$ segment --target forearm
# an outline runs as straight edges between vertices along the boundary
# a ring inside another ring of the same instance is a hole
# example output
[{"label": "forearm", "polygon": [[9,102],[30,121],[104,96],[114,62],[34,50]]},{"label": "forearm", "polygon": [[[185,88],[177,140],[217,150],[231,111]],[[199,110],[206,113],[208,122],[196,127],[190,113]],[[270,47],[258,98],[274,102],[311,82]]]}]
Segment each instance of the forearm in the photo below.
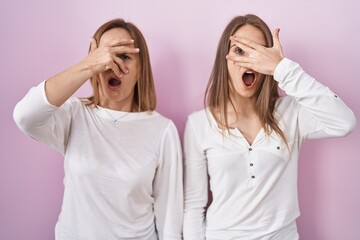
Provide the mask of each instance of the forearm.
[{"label": "forearm", "polygon": [[91,69],[81,62],[52,77],[45,81],[45,91],[48,101],[52,104],[56,106],[60,106],[76,92],[92,75]]},{"label": "forearm", "polygon": [[276,69],[274,77],[279,83],[279,87],[289,95],[295,98],[295,99],[300,105],[302,109],[305,109],[316,119],[321,130],[326,136],[340,137],[349,134],[354,128],[356,124],[356,119],[353,113],[339,97],[328,88],[304,72],[302,68],[296,63],[288,59],[284,59],[282,63]]}]

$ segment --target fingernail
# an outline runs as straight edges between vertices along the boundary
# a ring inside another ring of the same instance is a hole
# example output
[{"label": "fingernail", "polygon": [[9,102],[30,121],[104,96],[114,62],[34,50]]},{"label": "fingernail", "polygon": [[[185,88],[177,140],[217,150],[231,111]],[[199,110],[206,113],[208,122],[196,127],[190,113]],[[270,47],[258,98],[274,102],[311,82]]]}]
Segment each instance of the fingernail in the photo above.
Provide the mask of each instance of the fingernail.
[{"label": "fingernail", "polygon": [[135,51],[138,52],[141,50],[139,48],[135,48]]}]

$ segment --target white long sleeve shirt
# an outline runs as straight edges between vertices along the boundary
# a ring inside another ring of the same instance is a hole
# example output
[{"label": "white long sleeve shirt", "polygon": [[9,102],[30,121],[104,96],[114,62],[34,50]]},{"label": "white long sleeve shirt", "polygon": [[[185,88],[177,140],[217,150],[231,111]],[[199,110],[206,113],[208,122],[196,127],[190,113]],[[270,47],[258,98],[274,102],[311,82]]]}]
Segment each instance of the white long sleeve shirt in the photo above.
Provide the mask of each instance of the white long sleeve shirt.
[{"label": "white long sleeve shirt", "polygon": [[[281,97],[276,104],[275,115],[288,142],[289,149],[281,138],[273,131],[267,136],[262,128],[251,146],[238,129],[230,130],[231,134],[223,135],[211,113],[207,109],[191,114],[186,124],[184,140],[185,180],[184,240],[190,240],[215,239],[219,240],[242,239],[246,240],[267,239],[263,237],[276,232],[292,223],[299,215],[297,188],[297,172],[299,151],[305,139],[346,136],[356,126],[356,119],[353,113],[337,95],[305,73],[298,64],[288,59],[283,59],[276,68],[274,75],[274,79],[279,82],[279,87],[286,92],[287,96]],[[208,174],[212,196],[212,202],[205,214],[205,207],[208,201]]]},{"label": "white long sleeve shirt", "polygon": [[64,155],[64,197],[61,212],[56,227],[56,240],[118,240],[122,239],[143,240],[181,240],[183,213],[182,156],[178,132],[172,121],[155,112],[128,113],[116,125],[112,117],[121,117],[126,113],[105,109],[100,107],[92,108],[85,106],[78,98],[71,98],[58,108],[48,102],[45,94],[44,82],[32,89],[17,105],[14,111],[14,118],[19,128],[25,133],[57,150]]}]

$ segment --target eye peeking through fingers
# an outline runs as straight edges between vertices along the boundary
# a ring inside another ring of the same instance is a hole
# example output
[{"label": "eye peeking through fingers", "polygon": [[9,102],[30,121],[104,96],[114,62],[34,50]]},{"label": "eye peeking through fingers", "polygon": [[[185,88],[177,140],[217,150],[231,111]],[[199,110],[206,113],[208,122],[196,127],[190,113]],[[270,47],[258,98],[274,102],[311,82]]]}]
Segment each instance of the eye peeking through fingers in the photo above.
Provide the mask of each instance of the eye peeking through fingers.
[{"label": "eye peeking through fingers", "polygon": [[234,50],[234,52],[238,55],[242,55],[246,52],[242,51],[244,50],[239,47],[236,47]]},{"label": "eye peeking through fingers", "polygon": [[128,55],[124,54],[117,54],[116,56],[124,61],[129,60],[131,59]]}]

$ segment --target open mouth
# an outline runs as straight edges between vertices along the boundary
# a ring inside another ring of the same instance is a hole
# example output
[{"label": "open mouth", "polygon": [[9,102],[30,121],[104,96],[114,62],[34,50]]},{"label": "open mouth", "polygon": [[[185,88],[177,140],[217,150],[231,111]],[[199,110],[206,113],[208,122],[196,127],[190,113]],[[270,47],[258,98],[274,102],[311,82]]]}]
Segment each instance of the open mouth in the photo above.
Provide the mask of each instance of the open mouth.
[{"label": "open mouth", "polygon": [[111,86],[117,86],[121,84],[121,81],[117,79],[110,79],[109,81],[108,79],[108,84]]},{"label": "open mouth", "polygon": [[111,89],[115,89],[119,88],[119,87],[121,84],[121,78],[120,80],[117,76],[111,75],[113,76],[109,76],[108,81],[107,79],[108,87]]},{"label": "open mouth", "polygon": [[255,83],[256,78],[254,72],[250,71],[246,71],[243,75],[242,77],[243,83],[244,81],[245,86],[250,87]]}]

